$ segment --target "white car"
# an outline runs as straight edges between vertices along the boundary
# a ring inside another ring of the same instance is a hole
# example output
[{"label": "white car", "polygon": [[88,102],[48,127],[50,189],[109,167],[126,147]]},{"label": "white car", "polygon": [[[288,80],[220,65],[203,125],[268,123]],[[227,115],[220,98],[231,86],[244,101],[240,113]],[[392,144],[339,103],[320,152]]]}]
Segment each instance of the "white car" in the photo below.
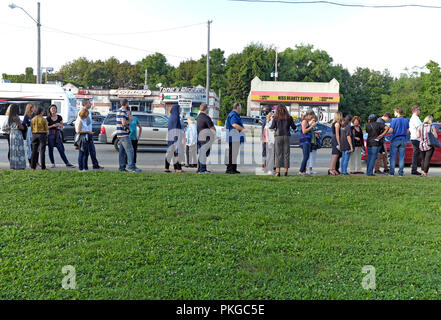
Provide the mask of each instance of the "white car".
[{"label": "white car", "polygon": [[221,126],[215,125],[217,138],[218,138],[218,143],[225,142],[226,142],[227,131],[225,127],[223,126]]}]

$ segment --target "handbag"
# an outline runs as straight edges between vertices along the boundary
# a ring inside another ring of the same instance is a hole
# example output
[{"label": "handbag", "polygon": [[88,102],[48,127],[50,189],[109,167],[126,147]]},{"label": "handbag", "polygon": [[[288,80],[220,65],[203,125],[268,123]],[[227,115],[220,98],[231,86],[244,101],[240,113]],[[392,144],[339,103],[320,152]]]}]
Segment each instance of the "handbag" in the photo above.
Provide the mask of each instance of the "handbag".
[{"label": "handbag", "polygon": [[23,139],[26,140],[27,136],[28,126],[27,128],[26,124],[22,123],[23,129],[21,129],[22,135],[23,135]]},{"label": "handbag", "polygon": [[433,135],[432,131],[432,127],[431,125],[428,134],[427,132],[428,140],[428,146],[430,146],[434,148],[440,148],[441,146],[439,140]]},{"label": "handbag", "polygon": [[78,143],[80,139],[80,134],[78,133],[76,133],[74,137],[74,146],[78,146]]}]

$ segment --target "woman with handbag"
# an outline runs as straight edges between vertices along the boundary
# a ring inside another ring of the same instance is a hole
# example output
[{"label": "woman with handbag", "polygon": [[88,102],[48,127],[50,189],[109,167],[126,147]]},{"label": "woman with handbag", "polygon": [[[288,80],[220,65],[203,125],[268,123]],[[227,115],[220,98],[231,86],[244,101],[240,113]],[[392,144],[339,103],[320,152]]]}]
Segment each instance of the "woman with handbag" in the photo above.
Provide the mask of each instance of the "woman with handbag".
[{"label": "woman with handbag", "polygon": [[76,126],[76,134],[74,140],[75,149],[79,151],[78,157],[79,169],[80,173],[88,170],[88,158],[90,150],[90,142],[93,136],[92,126],[90,122],[89,113],[88,109],[81,109],[78,115],[75,126]]},{"label": "woman with handbag", "polygon": [[75,167],[68,160],[65,154],[65,150],[63,144],[61,136],[60,131],[63,127],[63,120],[61,116],[57,114],[57,105],[51,105],[49,109],[49,114],[47,117],[48,127],[49,131],[48,138],[48,145],[49,157],[52,165],[50,166],[55,169],[55,163],[53,151],[55,146],[57,148],[61,158],[67,167]]},{"label": "woman with handbag", "polygon": [[420,138],[420,143],[419,147],[422,155],[422,160],[421,164],[422,170],[422,176],[426,177],[429,170],[431,157],[432,158],[435,147],[439,147],[439,142],[437,141],[438,135],[435,128],[432,125],[433,121],[433,117],[429,115],[424,120],[423,124],[418,127],[417,132],[417,137]]},{"label": "woman with handbag", "polygon": [[11,104],[6,112],[8,124],[10,129],[9,142],[10,140],[10,169],[19,169],[24,170],[26,167],[25,153],[24,144],[23,134],[21,130],[23,130],[23,126],[18,115],[19,111],[19,107],[15,104]]}]

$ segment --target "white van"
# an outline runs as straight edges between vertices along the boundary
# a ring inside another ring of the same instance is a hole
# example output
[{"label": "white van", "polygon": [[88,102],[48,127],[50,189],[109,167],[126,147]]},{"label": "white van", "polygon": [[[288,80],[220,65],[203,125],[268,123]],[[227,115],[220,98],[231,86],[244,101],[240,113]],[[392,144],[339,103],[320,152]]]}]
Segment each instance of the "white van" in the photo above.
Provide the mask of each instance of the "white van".
[{"label": "white van", "polygon": [[18,104],[20,118],[23,119],[26,106],[29,103],[33,103],[36,107],[41,106],[47,110],[51,104],[57,105],[58,112],[57,113],[62,116],[64,124],[75,119],[78,111],[75,96],[71,93],[65,91],[63,87],[55,84],[40,84],[18,83],[0,83],[0,136],[5,135],[1,130],[1,126],[6,119],[6,110],[10,104]]}]

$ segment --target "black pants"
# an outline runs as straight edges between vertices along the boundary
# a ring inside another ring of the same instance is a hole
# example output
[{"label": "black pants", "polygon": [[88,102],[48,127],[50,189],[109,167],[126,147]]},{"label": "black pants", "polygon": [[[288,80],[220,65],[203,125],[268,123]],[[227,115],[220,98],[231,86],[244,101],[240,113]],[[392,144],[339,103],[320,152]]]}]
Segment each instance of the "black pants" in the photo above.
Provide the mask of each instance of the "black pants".
[{"label": "black pants", "polygon": [[419,166],[421,166],[422,162],[421,152],[419,148],[419,146],[420,142],[417,140],[411,140],[413,149],[413,153],[411,169],[411,173],[413,173],[417,172],[418,165]]},{"label": "black pants", "polygon": [[[203,172],[207,171],[207,166],[206,166],[208,158],[210,154],[210,148],[207,148],[206,153],[204,158],[202,154],[201,152],[201,148],[208,143],[206,142],[202,142],[198,141],[197,147],[198,145],[198,155],[199,153],[198,160],[198,168],[197,172]],[[205,159],[202,160],[201,162],[201,157]]]},{"label": "black pants", "polygon": [[240,142],[229,142],[228,159],[226,172],[229,173],[237,172],[237,157],[239,153],[240,146]]},{"label": "black pants", "polygon": [[47,141],[47,134],[41,133],[36,133],[32,135],[32,148],[31,167],[32,169],[36,169],[39,153],[40,155],[40,163],[42,170],[46,169],[45,162],[45,153]]},{"label": "black pants", "polygon": [[134,154],[134,162],[136,165],[137,161],[137,152],[138,144],[138,140],[131,140],[133,148]]},{"label": "black pants", "polygon": [[432,146],[432,148],[426,151],[421,151],[422,159],[422,171],[426,173],[427,174],[429,170],[430,164],[431,159],[434,152],[434,148]]},{"label": "black pants", "polygon": [[340,167],[340,162],[342,155],[342,154],[340,151],[336,162],[335,170],[338,172],[341,172],[339,171]]},{"label": "black pants", "polygon": [[[174,170],[182,170],[182,166],[180,162],[178,161],[176,162],[174,162],[173,167],[174,165]],[[170,166],[170,164],[167,160],[166,158],[165,161],[165,169],[168,170]],[[174,154],[175,159],[176,158],[178,157],[178,153],[176,151]]]}]

